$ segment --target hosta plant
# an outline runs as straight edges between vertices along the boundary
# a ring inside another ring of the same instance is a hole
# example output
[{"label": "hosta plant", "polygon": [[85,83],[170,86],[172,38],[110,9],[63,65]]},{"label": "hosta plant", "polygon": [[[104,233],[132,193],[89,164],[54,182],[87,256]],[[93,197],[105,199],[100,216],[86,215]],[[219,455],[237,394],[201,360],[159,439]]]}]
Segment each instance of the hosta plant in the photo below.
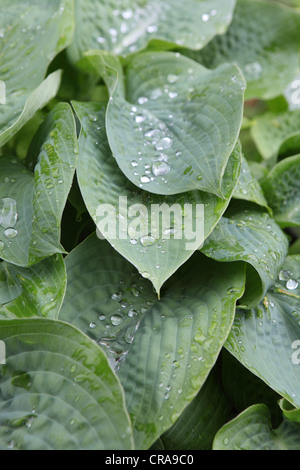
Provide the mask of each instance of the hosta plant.
[{"label": "hosta plant", "polygon": [[0,449],[33,450],[167,450],[295,450],[300,448],[300,97],[299,91],[300,1],[259,0],[36,0],[0,0]]}]

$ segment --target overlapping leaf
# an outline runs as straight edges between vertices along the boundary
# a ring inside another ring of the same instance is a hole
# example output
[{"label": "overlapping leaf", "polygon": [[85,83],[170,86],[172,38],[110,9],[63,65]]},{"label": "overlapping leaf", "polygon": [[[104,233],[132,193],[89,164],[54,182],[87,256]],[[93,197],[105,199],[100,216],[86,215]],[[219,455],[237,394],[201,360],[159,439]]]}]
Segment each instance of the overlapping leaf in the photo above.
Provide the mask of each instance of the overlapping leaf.
[{"label": "overlapping leaf", "polygon": [[214,450],[298,450],[300,449],[300,425],[297,423],[293,423],[286,420],[276,429],[272,429],[272,425],[270,417],[270,413],[268,407],[264,405],[254,405],[242,413],[236,418],[224,426],[217,434],[214,443]]},{"label": "overlapping leaf", "polygon": [[214,71],[209,71],[195,62],[183,56],[169,52],[146,53],[135,56],[129,63],[124,77],[120,63],[114,56],[102,52],[92,51],[86,57],[93,70],[103,76],[109,88],[111,97],[107,110],[106,127],[110,146],[119,166],[128,179],[138,187],[155,194],[173,195],[196,189],[225,197],[222,187],[222,181],[229,158],[237,142],[242,121],[244,84],[244,80],[239,69],[234,65],[223,65]]},{"label": "overlapping leaf", "polygon": [[233,198],[247,201],[255,203],[259,205],[267,208],[268,204],[265,197],[261,187],[258,181],[254,176],[245,157],[243,155],[241,165],[241,171],[239,181],[233,195]]},{"label": "overlapping leaf", "polygon": [[274,2],[257,0],[238,0],[232,24],[225,35],[217,37],[202,51],[195,53],[188,53],[192,58],[209,67],[215,67],[223,63],[234,62],[238,64],[244,72],[247,83],[247,87],[245,95],[247,99],[256,98],[271,99],[281,94],[296,75],[298,70],[298,57],[300,41],[299,33],[300,23],[300,14],[296,11]]},{"label": "overlapping leaf", "polygon": [[219,265],[197,253],[167,285],[159,302],[148,281],[140,277],[134,268],[109,246],[107,242],[97,240],[96,236],[92,236],[76,248],[67,258],[68,287],[60,318],[76,325],[88,334],[104,348],[119,376],[125,391],[127,404],[132,420],[137,448],[147,448],[166,430],[172,425],[199,391],[215,362],[233,321],[236,300],[242,295],[244,287],[244,267],[237,263]]},{"label": "overlapping leaf", "polygon": [[65,104],[58,104],[48,116],[38,133],[36,141],[36,151],[38,148],[38,160],[33,174],[24,167],[22,163],[15,158],[7,157],[0,157],[0,163],[1,183],[0,188],[0,258],[19,266],[26,266],[31,265],[52,254],[64,251],[60,244],[60,229],[61,217],[72,182],[76,164],[78,151],[78,146],[74,116],[69,105]]},{"label": "overlapping leaf", "polygon": [[0,318],[45,317],[55,319],[57,318],[65,294],[67,278],[66,280],[65,264],[61,255],[55,255],[44,260],[30,268],[21,268],[5,262],[0,263]]},{"label": "overlapping leaf", "polygon": [[223,391],[220,381],[219,368],[212,371],[201,390],[188,407],[184,411],[180,417],[172,427],[165,433],[160,438],[162,444],[165,449],[180,450],[211,450],[213,440],[216,433],[225,423],[230,418],[231,406]]},{"label": "overlapping leaf", "polygon": [[247,289],[242,301],[244,305],[251,307],[256,306],[264,296],[269,288],[273,285],[286,258],[288,249],[288,242],[286,236],[272,218],[262,210],[251,205],[245,206],[245,204],[237,203],[231,206],[226,214],[221,219],[217,226],[205,243],[201,251],[206,255],[218,261],[246,261],[253,269],[248,269]]},{"label": "overlapping leaf", "polygon": [[[77,172],[80,188],[87,207],[93,219],[97,222],[97,212],[100,204],[110,204],[115,210],[115,215],[111,215],[112,219],[116,218],[119,224],[119,216],[124,220],[129,216],[126,209],[134,205],[143,205],[142,209],[147,212],[142,221],[144,225],[135,231],[130,231],[130,223],[133,219],[128,218],[128,226],[125,233],[119,231],[119,225],[115,237],[108,233],[107,238],[112,245],[125,257],[146,277],[150,279],[158,292],[165,281],[187,260],[203,241],[203,235],[199,240],[190,238],[185,230],[179,239],[180,232],[172,234],[168,239],[166,234],[175,230],[172,221],[172,214],[166,219],[165,224],[157,234],[151,233],[151,227],[143,220],[151,218],[155,205],[167,204],[169,208],[178,203],[184,214],[185,204],[190,205],[192,212],[183,221],[187,227],[196,223],[198,232],[197,238],[202,232],[202,221],[204,224],[204,239],[210,234],[228,205],[230,199],[238,180],[240,167],[240,146],[232,155],[224,176],[223,189],[227,199],[220,199],[213,195],[196,191],[172,197],[156,196],[137,188],[128,181],[118,167],[111,153],[107,140],[104,118],[105,114],[104,106],[97,104],[72,103],[81,122],[82,129],[79,141],[80,145],[80,153]],[[204,205],[204,221],[197,211],[197,205]],[[127,207],[120,207],[119,200],[120,196],[127,199]]]},{"label": "overlapping leaf", "polygon": [[26,0],[2,0],[1,5],[0,28],[0,79],[5,83],[6,93],[6,103],[0,106],[0,146],[6,142],[31,118],[35,111],[43,107],[56,93],[59,85],[60,75],[56,73],[43,82],[48,66],[54,56],[71,42],[74,26],[73,0],[32,1]]},{"label": "overlapping leaf", "polygon": [[267,160],[272,158],[276,159],[281,152],[285,152],[289,149],[293,149],[293,154],[297,153],[300,148],[300,111],[295,111],[276,114],[278,113],[267,113],[256,118],[251,130],[252,137],[262,157]]},{"label": "overlapping leaf", "polygon": [[231,21],[236,0],[186,0],[184,4],[179,0],[147,0],[142,2],[138,0],[107,0],[103,1],[91,0],[82,1],[75,0],[76,31],[74,41],[69,51],[71,57],[76,63],[86,50],[99,48],[117,55],[125,55],[145,48],[149,42],[154,42],[162,48],[172,47],[172,43],[195,49],[199,49],[205,46],[215,35],[224,33]]},{"label": "overlapping leaf", "polygon": [[297,352],[297,346],[300,335],[300,325],[299,321],[300,305],[300,256],[289,257],[284,269],[279,273],[279,278],[274,287],[270,289],[263,302],[256,308],[247,312],[240,309],[237,313],[233,327],[225,347],[246,367],[296,407],[300,407],[299,363]]},{"label": "overlapping leaf", "polygon": [[118,380],[110,368],[105,355],[98,346],[74,327],[53,320],[25,319],[21,320],[7,320],[0,322],[0,339],[5,342],[7,358],[6,365],[0,367],[0,448],[5,449],[30,450],[117,450],[132,449],[133,445],[130,421],[125,407],[123,391]]},{"label": "overlapping leaf", "polygon": [[300,154],[283,160],[273,168],[263,183],[263,188],[266,196],[273,211],[276,220],[282,227],[295,226],[300,226]]}]

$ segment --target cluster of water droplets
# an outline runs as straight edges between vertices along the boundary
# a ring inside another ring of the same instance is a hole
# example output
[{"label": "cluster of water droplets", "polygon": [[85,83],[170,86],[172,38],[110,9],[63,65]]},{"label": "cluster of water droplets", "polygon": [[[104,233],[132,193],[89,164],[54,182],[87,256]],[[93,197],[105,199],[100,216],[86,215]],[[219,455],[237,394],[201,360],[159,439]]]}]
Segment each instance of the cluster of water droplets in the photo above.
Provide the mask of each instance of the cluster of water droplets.
[{"label": "cluster of water droplets", "polygon": [[114,51],[116,54],[120,54],[127,50],[132,53],[138,49],[141,38],[145,35],[150,38],[158,29],[157,18],[157,12],[153,10],[153,4],[150,8],[137,8],[133,9],[129,8],[123,9],[116,9],[112,11],[112,16],[110,20],[110,26],[105,31],[103,30],[101,35],[97,36],[96,40],[100,47],[108,47],[111,43],[114,47]]},{"label": "cluster of water droplets", "polygon": [[[13,199],[9,197],[0,199],[0,226],[3,230],[3,236],[8,240],[14,239],[18,235],[18,231],[15,227],[18,219],[17,206],[17,202]],[[0,252],[4,249],[6,243],[0,240]]]},{"label": "cluster of water droplets", "polygon": [[111,294],[109,299],[110,310],[114,312],[109,314],[102,312],[97,314],[97,318],[89,323],[88,327],[91,332],[91,336],[96,339],[97,343],[104,349],[108,357],[110,363],[114,370],[118,370],[125,359],[128,353],[129,348],[133,341],[141,320],[151,307],[154,301],[143,299],[143,295],[144,286],[142,282],[138,284],[134,281],[129,284],[125,284],[125,281],[120,281],[120,288]]},{"label": "cluster of water droplets", "polygon": [[279,276],[279,280],[284,282],[285,284],[285,286],[288,291],[295,291],[299,286],[300,281],[300,277],[294,276],[293,272],[289,271],[291,270],[284,269],[280,271]]}]

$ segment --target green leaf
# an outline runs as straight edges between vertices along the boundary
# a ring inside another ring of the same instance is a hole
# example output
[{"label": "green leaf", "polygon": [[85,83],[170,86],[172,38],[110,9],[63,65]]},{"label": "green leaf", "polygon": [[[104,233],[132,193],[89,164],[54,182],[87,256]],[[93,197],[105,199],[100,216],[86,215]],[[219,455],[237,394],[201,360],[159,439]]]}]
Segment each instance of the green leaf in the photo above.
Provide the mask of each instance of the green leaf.
[{"label": "green leaf", "polygon": [[247,312],[238,309],[233,327],[225,346],[241,363],[270,386],[275,391],[295,406],[300,408],[299,364],[297,346],[300,336],[300,324],[299,320],[300,308],[300,288],[298,280],[300,279],[300,255],[289,257],[286,264],[280,273],[279,278],[274,287],[270,289],[263,302],[256,308]]},{"label": "green leaf", "polygon": [[199,52],[187,54],[204,65],[213,68],[225,62],[234,62],[238,64],[244,73],[247,83],[247,88],[245,94],[246,99],[258,98],[270,99],[282,94],[298,72],[298,57],[300,41],[299,33],[300,23],[300,15],[295,11],[275,2],[256,0],[238,0],[233,20],[226,34],[215,38],[206,48]]},{"label": "green leaf", "polygon": [[248,163],[245,157],[242,157],[241,171],[239,181],[237,186],[234,192],[233,197],[235,199],[243,200],[255,203],[268,209],[268,204],[266,200],[262,189],[258,181],[253,175]]},{"label": "green leaf", "polygon": [[40,316],[55,319],[57,318],[64,298],[66,287],[66,274],[64,261],[61,255],[55,255],[44,260],[30,268],[20,268],[5,262],[0,263],[0,319],[5,318],[37,317]]},{"label": "green leaf", "polygon": [[278,163],[271,171],[263,183],[263,188],[275,218],[278,224],[283,227],[296,226],[300,226],[300,155],[296,155],[296,156],[285,159]]},{"label": "green leaf", "polygon": [[69,53],[73,61],[77,62],[85,51],[98,48],[108,51],[116,55],[125,55],[143,49],[155,39],[162,49],[176,44],[193,49],[199,49],[205,46],[215,35],[224,33],[231,21],[236,0],[186,0],[184,4],[179,0],[146,0],[142,2],[138,0],[117,0],[101,2],[94,0],[75,0],[76,31],[73,43],[69,49]]},{"label": "green leaf", "polygon": [[[276,159],[281,152],[287,150],[287,148],[300,150],[300,134],[299,130],[300,126],[300,110],[297,111],[287,112],[279,114],[273,113],[266,113],[256,118],[251,130],[252,137],[260,153],[265,160],[273,158]],[[298,153],[299,152],[294,150],[293,154]]]},{"label": "green leaf", "polygon": [[70,43],[73,35],[74,22],[73,11],[73,0],[53,0],[49,2],[45,0],[17,0],[13,1],[3,0],[1,4],[0,33],[0,78],[5,83],[6,93],[6,104],[0,107],[0,146],[9,140],[33,115],[37,110],[42,108],[47,102],[55,96],[60,82],[60,73],[53,74],[43,82],[49,64],[55,56]]},{"label": "green leaf", "polygon": [[231,406],[222,389],[220,381],[219,369],[213,369],[199,393],[188,406],[173,426],[165,433],[160,438],[165,449],[180,450],[211,450],[214,437],[217,431],[223,426],[230,416],[231,410]]},{"label": "green leaf", "polygon": [[105,52],[90,51],[86,60],[94,71],[102,75],[110,91],[111,98],[107,107],[106,125],[109,144],[120,168],[130,181],[142,189],[157,194],[172,195],[191,190],[199,190],[213,193],[220,197],[225,197],[222,187],[222,180],[230,156],[236,145],[242,121],[244,81],[239,69],[234,65],[223,65],[215,71],[210,71],[183,56],[169,52],[146,53],[135,56],[129,63],[124,77],[119,60]]},{"label": "green leaf", "polygon": [[[61,71],[56,71],[50,75],[33,91],[29,95],[23,107],[20,108],[18,112],[13,114],[19,114],[17,119],[13,119],[5,128],[4,130],[0,130],[0,146],[4,145],[8,141],[30,120],[37,111],[41,109],[53,98],[54,98],[59,88],[61,77]],[[1,106],[0,113],[2,108]]]},{"label": "green leaf", "polygon": [[261,209],[250,205],[246,206],[241,203],[236,203],[232,205],[221,219],[217,226],[210,236],[205,242],[201,250],[205,255],[222,262],[245,261],[254,269],[248,270],[248,274],[245,294],[242,300],[243,305],[250,307],[256,306],[264,296],[269,288],[273,285],[286,258],[288,250],[288,242],[286,236],[271,217]]},{"label": "green leaf", "polygon": [[25,168],[21,162],[14,158],[6,157],[0,157],[0,170],[2,182],[0,186],[0,257],[4,260],[19,266],[29,266],[52,254],[64,251],[60,244],[60,228],[61,218],[72,182],[77,160],[78,148],[75,120],[70,105],[61,103],[54,108],[38,131],[34,146],[38,155],[38,160],[33,174]]},{"label": "green leaf", "polygon": [[130,229],[133,219],[128,218],[128,224],[127,233],[119,233],[120,225],[117,226],[117,236],[109,233],[105,235],[110,243],[145,276],[150,279],[158,293],[163,284],[193,253],[203,241],[202,235],[196,244],[184,231],[180,240],[180,230],[168,239],[165,235],[174,224],[169,216],[159,231],[154,232],[145,217],[151,218],[155,205],[171,207],[178,204],[181,212],[185,210],[185,204],[189,204],[192,209],[192,221],[188,218],[184,219],[187,226],[192,222],[197,224],[199,238],[202,227],[202,220],[197,211],[197,204],[204,204],[204,239],[210,234],[227,207],[239,176],[240,156],[240,149],[238,145],[230,160],[229,165],[226,170],[223,183],[226,199],[221,199],[209,194],[196,191],[178,196],[168,197],[153,195],[135,187],[121,172],[112,155],[107,140],[105,125],[105,108],[102,104],[80,103],[72,103],[82,126],[79,142],[80,150],[77,172],[79,185],[86,205],[94,221],[98,223],[100,218],[97,212],[101,204],[110,204],[115,210],[115,215],[111,215],[111,223],[115,220],[119,225],[119,217],[127,218],[128,212],[125,206],[120,208],[119,197],[127,198],[127,207],[131,208],[133,204],[143,205],[148,214],[143,217],[143,226],[136,230]]},{"label": "green leaf", "polygon": [[91,236],[80,245],[66,258],[68,285],[65,299],[60,315],[60,319],[73,323],[88,334],[104,348],[112,365],[117,371],[125,391],[127,405],[133,424],[136,445],[137,449],[146,449],[165,431],[172,425],[196,395],[208,376],[228,335],[234,316],[236,300],[242,295],[244,287],[244,270],[241,264],[219,264],[205,258],[198,253],[170,280],[162,293],[160,302],[156,297],[148,280],[140,277],[134,268],[105,242],[97,240],[96,236]]},{"label": "green leaf", "polygon": [[300,409],[298,409],[294,407],[285,399],[281,399],[279,403],[281,409],[285,418],[293,422],[300,423]]},{"label": "green leaf", "polygon": [[250,407],[233,420],[224,426],[216,435],[214,443],[214,450],[300,450],[300,425],[298,424],[285,421],[276,429],[272,429],[272,425],[269,410],[267,406],[261,404]]},{"label": "green leaf", "polygon": [[28,319],[24,320],[7,320],[0,322],[0,338],[6,345],[6,366],[0,366],[0,448],[24,450],[118,450],[131,449],[133,445],[129,418],[125,407],[123,391],[118,380],[109,366],[106,357],[99,347],[74,327],[57,321],[41,319]]}]

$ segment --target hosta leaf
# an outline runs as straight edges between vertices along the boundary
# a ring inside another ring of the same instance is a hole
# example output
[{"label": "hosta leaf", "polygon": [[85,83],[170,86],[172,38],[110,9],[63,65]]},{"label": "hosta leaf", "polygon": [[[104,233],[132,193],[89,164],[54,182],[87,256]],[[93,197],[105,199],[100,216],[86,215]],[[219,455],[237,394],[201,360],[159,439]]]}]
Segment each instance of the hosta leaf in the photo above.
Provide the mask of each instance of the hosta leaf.
[{"label": "hosta leaf", "polygon": [[[14,118],[6,127],[4,130],[0,130],[0,146],[4,145],[13,136],[31,119],[36,112],[44,107],[51,99],[55,97],[59,87],[61,79],[61,71],[56,71],[50,75],[33,91],[29,95],[23,106],[14,114],[18,114],[17,120]],[[1,117],[1,110],[7,106],[3,105],[0,109],[0,119]]]},{"label": "hosta leaf", "polygon": [[269,410],[267,406],[260,404],[249,408],[232,421],[226,424],[216,435],[214,443],[214,450],[300,450],[300,425],[298,424],[289,422],[285,420],[277,429],[272,429],[272,425]]},{"label": "hosta leaf", "polygon": [[232,330],[226,343],[226,348],[246,367],[265,382],[274,390],[295,406],[300,407],[299,363],[297,349],[300,336],[300,324],[299,320],[300,308],[300,289],[299,285],[300,275],[300,256],[289,257],[284,269],[279,273],[279,278],[274,287],[270,289],[262,304],[258,307],[248,312],[238,310]]},{"label": "hosta leaf", "polygon": [[217,431],[223,426],[230,416],[231,410],[231,406],[222,389],[220,381],[219,369],[214,369],[211,373],[200,391],[194,399],[188,406],[173,426],[165,433],[160,438],[165,449],[180,450],[211,450],[214,437]]},{"label": "hosta leaf", "polygon": [[[205,243],[201,251],[206,255],[218,261],[244,261],[254,268],[248,271],[247,288],[244,296],[242,302],[249,307],[256,306],[265,294],[269,288],[273,285],[286,258],[288,250],[288,242],[286,236],[272,218],[262,210],[251,205],[246,206],[236,202],[221,219],[217,226]],[[254,276],[254,270],[256,271],[256,276]]]},{"label": "hosta leaf", "polygon": [[233,195],[233,198],[247,201],[255,203],[259,205],[267,208],[268,205],[261,187],[259,183],[252,173],[248,163],[245,157],[242,157],[241,170],[239,181]]},{"label": "hosta leaf", "polygon": [[39,316],[56,319],[58,315],[65,294],[66,286],[66,275],[64,262],[61,255],[55,255],[44,260],[30,268],[21,268],[5,262],[0,263],[0,318],[38,317]]},{"label": "hosta leaf", "polygon": [[186,0],[184,4],[179,0],[112,0],[108,0],[100,2],[96,0],[89,0],[83,1],[75,0],[76,29],[74,41],[69,50],[71,58],[77,62],[85,51],[98,48],[109,51],[114,54],[121,55],[126,55],[146,47],[148,43],[154,39],[159,40],[160,47],[167,47],[175,43],[193,49],[203,48],[215,35],[224,33],[231,21],[236,0]]},{"label": "hosta leaf", "polygon": [[299,407],[298,409],[292,406],[287,400],[283,399],[281,399],[279,403],[281,409],[285,418],[286,418],[290,421],[298,423],[300,423],[300,411]]},{"label": "hosta leaf", "polygon": [[8,157],[0,157],[0,172],[1,176],[0,195],[0,257],[4,260],[20,266],[32,265],[47,256],[64,251],[60,244],[60,229],[61,217],[72,182],[77,159],[78,149],[75,120],[70,105],[61,103],[54,108],[40,128],[37,139],[39,144],[43,144],[39,149],[38,161],[34,169],[34,174],[27,170],[19,160]]},{"label": "hosta leaf", "polygon": [[[209,235],[226,209],[238,179],[241,154],[239,146],[230,159],[229,165],[224,175],[224,191],[227,199],[220,199],[213,195],[196,191],[174,197],[166,197],[153,195],[135,187],[121,172],[112,155],[108,144],[104,122],[105,118],[105,109],[103,105],[87,103],[72,103],[81,123],[82,129],[79,141],[80,151],[77,173],[80,188],[87,207],[93,219],[97,221],[97,211],[100,204],[110,204],[115,208],[117,221],[120,214],[124,218],[128,216],[128,211],[119,207],[119,196],[126,197],[128,209],[134,204],[143,204],[148,216],[152,216],[153,204],[159,205],[166,204],[170,207],[174,204],[179,204],[183,211],[185,204],[190,204],[193,209],[192,222],[197,223],[199,234],[202,232],[201,219],[196,219],[197,204],[204,204],[204,238]],[[187,235],[184,231],[180,240],[174,235],[168,239],[162,234],[173,226],[169,216],[157,236],[148,237],[152,230],[145,221],[145,227],[140,228],[140,234],[131,233],[129,225],[127,232],[121,236],[115,237],[108,233],[106,236],[109,242],[145,276],[149,278],[158,292],[165,281],[189,258],[199,245],[187,239]],[[186,225],[191,222],[187,217]]]},{"label": "hosta leaf", "polygon": [[[5,83],[6,91],[6,104],[0,107],[0,146],[7,141],[32,117],[33,113],[42,107],[56,94],[60,76],[56,74],[41,84],[45,76],[49,64],[56,54],[69,44],[72,38],[74,25],[73,10],[73,0],[54,0],[50,2],[43,0],[17,0],[13,1],[3,0],[1,4],[0,31],[0,79]],[[16,65],[19,69],[16,74]]]},{"label": "hosta leaf", "polygon": [[215,67],[225,62],[234,62],[238,64],[244,73],[247,83],[247,87],[245,95],[246,99],[255,98],[271,99],[283,93],[285,89],[298,72],[298,58],[300,39],[299,35],[300,21],[299,13],[275,2],[256,0],[238,0],[232,24],[225,35],[217,37],[202,51],[189,54],[192,58],[209,67]]},{"label": "hosta leaf", "polygon": [[[265,159],[277,158],[281,152],[281,148],[284,152],[288,148],[300,149],[300,134],[299,130],[300,126],[300,111],[293,111],[279,114],[273,113],[267,113],[256,118],[254,124],[251,129],[252,137],[261,155]],[[293,153],[299,153],[294,151]]]},{"label": "hosta leaf", "polygon": [[171,195],[197,189],[225,197],[222,188],[222,179],[230,156],[236,144],[242,121],[244,80],[238,68],[234,65],[224,65],[214,71],[210,71],[183,56],[169,52],[146,53],[135,56],[129,63],[124,77],[119,60],[107,53],[92,51],[86,56],[93,70],[103,76],[109,88],[111,97],[107,110],[106,125],[109,144],[120,168],[130,181],[147,191],[158,194]]},{"label": "hosta leaf", "polygon": [[61,311],[60,318],[76,325],[87,333],[105,349],[113,366],[117,371],[125,391],[127,404],[133,423],[136,446],[139,450],[148,448],[161,434],[171,426],[199,391],[213,366],[230,329],[234,315],[236,300],[242,295],[244,287],[244,270],[241,264],[218,264],[197,253],[165,287],[159,301],[152,289],[149,281],[139,276],[135,269],[105,242],[97,240],[96,236],[91,236],[75,249],[66,259],[68,284],[65,300]]},{"label": "hosta leaf", "polygon": [[132,449],[131,427],[124,403],[124,395],[118,380],[109,366],[106,357],[99,347],[74,327],[57,321],[41,319],[9,320],[0,322],[0,338],[6,345],[6,366],[0,366],[0,448],[23,450],[111,450]]},{"label": "hosta leaf", "polygon": [[263,183],[263,188],[271,208],[272,208],[275,219],[282,227],[295,226],[300,226],[300,155],[281,160],[271,171]]}]

